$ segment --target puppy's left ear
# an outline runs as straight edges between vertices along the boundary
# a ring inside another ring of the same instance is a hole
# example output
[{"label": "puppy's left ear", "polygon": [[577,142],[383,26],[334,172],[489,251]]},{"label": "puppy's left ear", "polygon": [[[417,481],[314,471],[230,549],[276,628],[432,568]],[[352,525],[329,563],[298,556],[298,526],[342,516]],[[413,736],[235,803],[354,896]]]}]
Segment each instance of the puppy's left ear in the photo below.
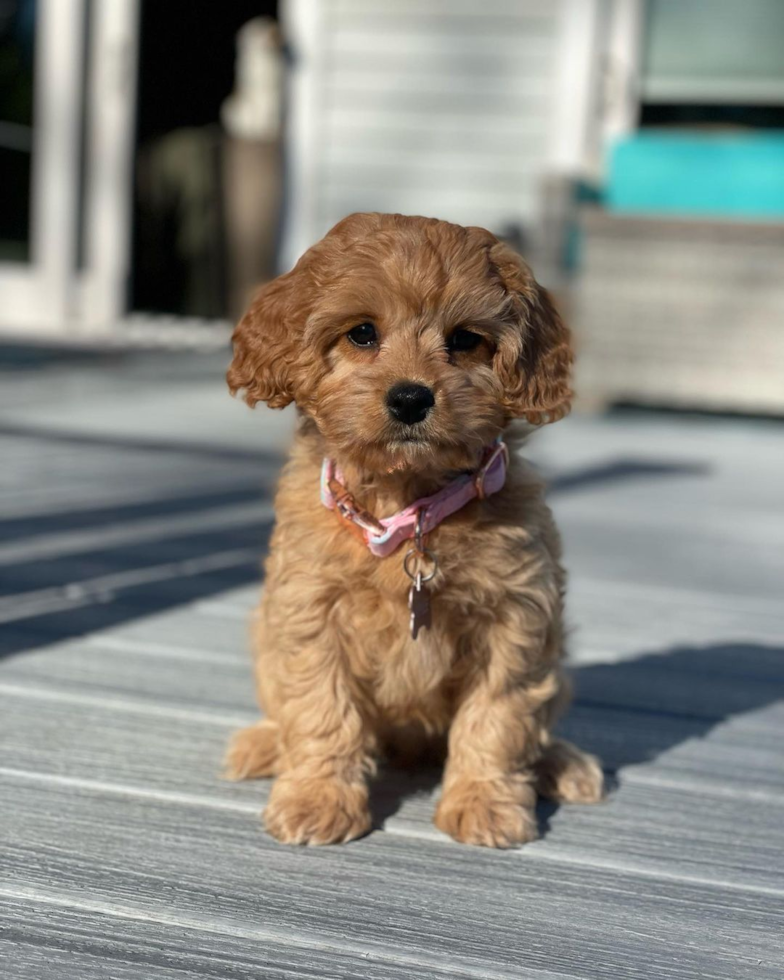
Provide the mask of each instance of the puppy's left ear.
[{"label": "puppy's left ear", "polygon": [[301,271],[299,266],[262,287],[235,329],[232,338],[234,356],[227,373],[227,382],[232,395],[242,390],[246,402],[252,407],[259,401],[263,401],[273,408],[284,408],[297,397],[301,334],[308,312],[302,301],[308,291],[297,288]]},{"label": "puppy's left ear", "polygon": [[494,366],[504,386],[507,410],[514,417],[523,417],[533,424],[557,421],[569,412],[571,405],[570,377],[573,354],[569,330],[560,317],[548,292],[536,282],[528,266],[519,256],[503,243],[498,243],[489,249],[490,261],[509,295],[511,316],[515,330],[501,339],[495,357]]}]

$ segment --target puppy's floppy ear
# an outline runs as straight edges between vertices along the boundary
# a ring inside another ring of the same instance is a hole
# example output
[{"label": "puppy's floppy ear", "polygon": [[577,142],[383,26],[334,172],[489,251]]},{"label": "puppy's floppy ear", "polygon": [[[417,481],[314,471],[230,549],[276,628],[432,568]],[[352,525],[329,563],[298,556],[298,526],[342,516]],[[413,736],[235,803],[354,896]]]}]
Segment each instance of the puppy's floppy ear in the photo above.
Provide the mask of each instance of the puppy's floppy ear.
[{"label": "puppy's floppy ear", "polygon": [[256,295],[250,307],[235,329],[232,338],[234,356],[227,373],[227,382],[232,395],[243,389],[245,401],[252,407],[259,401],[263,401],[273,408],[283,408],[296,398],[297,382],[297,362],[301,337],[308,312],[302,298],[307,291],[297,289],[301,273],[297,267],[290,272],[277,278],[263,287]]},{"label": "puppy's floppy ear", "polygon": [[570,374],[573,357],[569,331],[558,313],[548,292],[535,281],[526,263],[504,243],[497,243],[488,250],[491,265],[509,294],[511,319],[516,330],[501,340],[496,353],[494,366],[504,385],[507,409],[513,417],[523,417],[534,424],[556,421],[568,413],[571,406]]}]

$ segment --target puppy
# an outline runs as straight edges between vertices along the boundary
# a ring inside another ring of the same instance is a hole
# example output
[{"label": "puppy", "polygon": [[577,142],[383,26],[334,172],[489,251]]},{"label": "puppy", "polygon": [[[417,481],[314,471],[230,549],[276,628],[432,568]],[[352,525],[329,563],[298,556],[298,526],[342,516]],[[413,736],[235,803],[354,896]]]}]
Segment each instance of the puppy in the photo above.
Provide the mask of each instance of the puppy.
[{"label": "puppy", "polygon": [[254,635],[256,678],[264,719],[235,735],[227,756],[227,774],[236,779],[276,775],[265,814],[266,829],[284,844],[324,844],[354,839],[370,829],[367,782],[383,752],[414,761],[441,737],[448,751],[435,825],[460,842],[497,847],[514,847],[537,837],[536,793],[564,802],[596,802],[603,796],[599,761],[549,733],[568,692],[562,671],[564,582],[559,541],[539,480],[500,440],[514,418],[538,424],[559,419],[569,410],[570,339],[550,299],[521,259],[486,230],[402,215],[355,214],[341,221],[287,273],[264,287],[235,331],[228,385],[252,406],[260,400],[277,409],[295,401],[301,417],[294,447],[280,481],[265,587]]}]

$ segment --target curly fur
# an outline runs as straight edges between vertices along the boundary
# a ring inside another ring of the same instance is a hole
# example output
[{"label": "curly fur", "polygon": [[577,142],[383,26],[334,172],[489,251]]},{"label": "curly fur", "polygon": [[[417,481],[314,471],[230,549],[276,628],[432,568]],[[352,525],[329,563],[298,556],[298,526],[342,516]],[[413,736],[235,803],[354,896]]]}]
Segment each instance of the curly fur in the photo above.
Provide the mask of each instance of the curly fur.
[{"label": "curly fur", "polygon": [[[599,762],[548,733],[568,693],[562,673],[564,580],[557,533],[538,478],[515,452],[503,491],[463,508],[427,536],[440,564],[432,585],[432,628],[411,640],[402,552],[376,559],[318,503],[319,471],[325,454],[339,461],[351,490],[364,507],[382,517],[441,487],[462,470],[475,468],[482,449],[520,417],[534,423],[556,420],[569,411],[571,350],[568,329],[522,260],[485,230],[401,215],[358,214],[344,219],[287,274],[263,288],[235,332],[229,388],[278,408],[294,400],[300,411],[300,428],[276,498],[277,521],[266,566],[266,588],[255,622],[254,645],[258,694],[266,719],[236,735],[227,758],[227,772],[235,778],[277,775],[264,818],[269,831],[283,842],[316,844],[350,840],[369,828],[367,781],[382,751],[415,760],[430,743],[448,743],[443,788],[435,824],[460,841],[498,847],[515,846],[536,837],[534,810],[537,791],[563,801],[595,802],[603,794]],[[427,384],[437,403],[414,434],[390,417],[384,404],[387,390],[402,380]],[[470,329],[484,338],[476,350],[450,355],[444,340],[455,327]],[[369,320],[376,324],[380,343],[373,350],[357,349],[345,336],[352,327]]]}]

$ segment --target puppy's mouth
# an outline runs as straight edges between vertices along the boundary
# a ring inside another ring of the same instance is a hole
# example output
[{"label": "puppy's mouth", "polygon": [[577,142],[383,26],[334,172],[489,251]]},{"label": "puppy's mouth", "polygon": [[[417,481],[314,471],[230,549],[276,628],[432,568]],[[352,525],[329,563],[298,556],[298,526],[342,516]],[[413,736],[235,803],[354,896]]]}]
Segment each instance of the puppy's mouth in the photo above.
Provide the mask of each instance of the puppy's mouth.
[{"label": "puppy's mouth", "polygon": [[380,466],[385,470],[416,469],[425,464],[438,453],[432,440],[423,433],[411,431],[390,433],[375,444],[375,448]]},{"label": "puppy's mouth", "polygon": [[395,452],[410,450],[415,450],[421,448],[433,448],[434,444],[433,440],[423,432],[407,431],[392,434],[383,444],[388,451]]}]

